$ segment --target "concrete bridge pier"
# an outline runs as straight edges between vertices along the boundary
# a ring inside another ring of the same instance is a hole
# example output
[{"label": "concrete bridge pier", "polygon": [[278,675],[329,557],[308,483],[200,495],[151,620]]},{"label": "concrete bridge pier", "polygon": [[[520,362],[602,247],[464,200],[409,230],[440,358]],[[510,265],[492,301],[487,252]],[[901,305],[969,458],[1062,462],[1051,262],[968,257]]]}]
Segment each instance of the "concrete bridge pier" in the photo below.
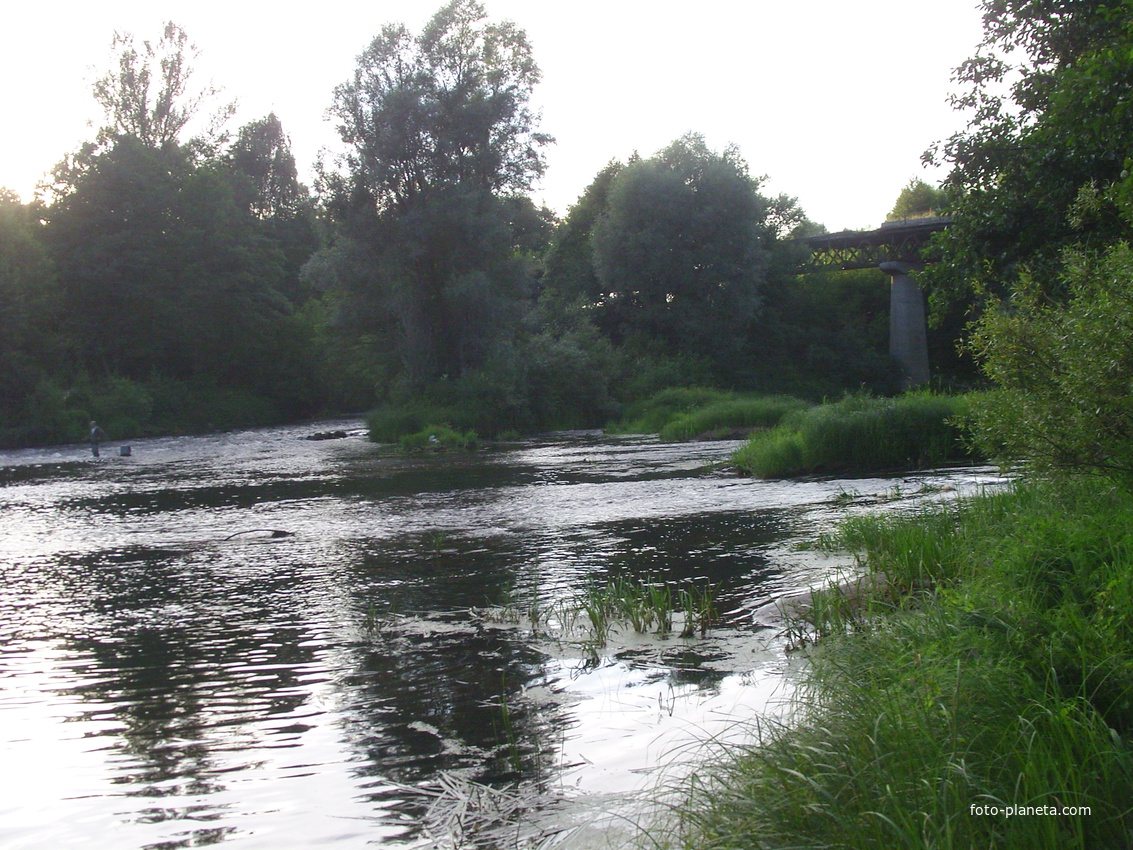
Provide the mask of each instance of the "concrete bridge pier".
[{"label": "concrete bridge pier", "polygon": [[901,365],[905,374],[905,389],[927,384],[930,378],[927,345],[927,330],[923,295],[919,287],[908,275],[915,267],[906,262],[884,262],[878,267],[891,277],[890,332],[890,353]]}]

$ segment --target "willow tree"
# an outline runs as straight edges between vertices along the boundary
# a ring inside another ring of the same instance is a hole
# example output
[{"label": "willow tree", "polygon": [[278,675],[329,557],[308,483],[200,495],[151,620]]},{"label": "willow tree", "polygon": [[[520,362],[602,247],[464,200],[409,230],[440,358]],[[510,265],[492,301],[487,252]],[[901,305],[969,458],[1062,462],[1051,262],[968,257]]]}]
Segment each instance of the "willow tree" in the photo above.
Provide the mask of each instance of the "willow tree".
[{"label": "willow tree", "polygon": [[484,361],[496,340],[510,328],[528,281],[528,269],[517,257],[516,203],[544,171],[543,147],[551,138],[536,131],[538,118],[529,101],[540,76],[526,35],[511,22],[489,23],[483,6],[473,0],[455,0],[442,7],[418,35],[399,24],[387,25],[359,57],[353,77],[336,88],[332,108],[345,149],[337,170],[323,175],[324,196],[336,225],[334,246],[312,266],[312,273],[341,286],[343,313],[353,321],[354,329],[385,341],[370,356],[385,358],[381,374],[401,377],[417,388],[444,375],[455,377]]}]

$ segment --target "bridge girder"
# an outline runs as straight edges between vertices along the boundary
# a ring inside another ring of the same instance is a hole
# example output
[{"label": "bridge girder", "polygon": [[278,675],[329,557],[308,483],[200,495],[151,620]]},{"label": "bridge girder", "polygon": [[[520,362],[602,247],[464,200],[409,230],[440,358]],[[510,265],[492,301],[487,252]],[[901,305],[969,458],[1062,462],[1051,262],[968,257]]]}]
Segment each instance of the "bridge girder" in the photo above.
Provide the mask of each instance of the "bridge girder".
[{"label": "bridge girder", "polygon": [[852,231],[808,237],[804,239],[811,251],[809,258],[799,269],[804,272],[829,268],[850,269],[876,268],[886,262],[902,262],[917,265],[924,262],[923,251],[931,235],[944,229],[951,223],[951,216],[932,216],[889,223],[874,231]]}]

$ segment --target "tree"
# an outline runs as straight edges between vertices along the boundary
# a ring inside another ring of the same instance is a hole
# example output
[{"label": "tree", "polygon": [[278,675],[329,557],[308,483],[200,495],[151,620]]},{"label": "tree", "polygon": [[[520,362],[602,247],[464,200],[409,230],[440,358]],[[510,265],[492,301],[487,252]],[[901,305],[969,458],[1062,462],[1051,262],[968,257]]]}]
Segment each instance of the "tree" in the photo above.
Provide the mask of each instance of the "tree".
[{"label": "tree", "polygon": [[690,133],[651,158],[631,162],[611,177],[605,209],[593,227],[592,248],[595,272],[602,297],[595,307],[598,323],[618,344],[637,337],[658,343],[669,353],[690,352],[704,357],[721,369],[740,347],[760,302],[759,289],[765,277],[773,242],[801,216],[792,198],[767,199],[758,193],[760,181],[749,176],[747,165],[733,147],[719,153],[709,150],[702,137]]},{"label": "tree", "polygon": [[1024,268],[1051,286],[1059,285],[1062,252],[1069,247],[1098,251],[1133,235],[1128,221],[1099,192],[1121,179],[1133,141],[1133,101],[1127,96],[1133,84],[1133,9],[1128,4],[1091,0],[984,0],[985,34],[975,56],[959,67],[954,78],[966,88],[953,99],[956,106],[972,114],[968,127],[925,154],[927,162],[953,166],[944,184],[952,200],[953,225],[938,239],[943,261],[929,270],[927,277],[936,313],[951,303],[971,303],[974,297],[1003,295]]},{"label": "tree", "polygon": [[55,272],[43,242],[42,210],[34,205],[22,205],[14,192],[0,188],[0,417],[5,418],[16,413],[38,382],[54,364],[55,355],[63,343],[55,326],[58,310]]},{"label": "tree", "polygon": [[311,265],[307,275],[339,289],[341,330],[387,339],[387,362],[380,371],[387,388],[398,378],[416,390],[443,377],[455,378],[484,362],[495,343],[511,334],[530,288],[531,269],[521,250],[526,228],[518,228],[516,197],[526,191],[545,168],[541,148],[551,140],[535,130],[536,117],[528,102],[540,75],[524,33],[511,23],[489,24],[482,6],[472,0],[454,0],[441,8],[417,37],[400,25],[387,25],[360,57],[353,78],[336,89],[333,108],[346,149],[339,171],[322,175],[322,191],[334,224],[333,245]]},{"label": "tree", "polygon": [[948,209],[947,193],[943,189],[934,187],[920,179],[914,178],[903,188],[886,219],[890,221],[933,215],[943,215]]},{"label": "tree", "polygon": [[256,219],[237,205],[227,170],[218,163],[198,164],[189,149],[173,143],[156,149],[131,136],[123,136],[107,149],[94,155],[73,189],[47,210],[47,237],[58,272],[70,337],[75,341],[75,359],[92,377],[119,376],[144,382],[154,376],[211,386],[227,386],[286,398],[293,414],[294,390],[303,395],[305,369],[297,360],[301,346],[291,319],[292,305],[280,293],[284,259],[276,243],[259,232]]},{"label": "tree", "polygon": [[545,289],[566,300],[578,298],[591,306],[602,301],[602,287],[595,272],[592,249],[592,237],[594,228],[607,206],[610,187],[614,179],[624,167],[621,162],[613,160],[601,170],[572,207],[555,231],[546,257],[543,284]]},{"label": "tree", "polygon": [[304,208],[307,197],[305,189],[298,181],[298,172],[289,139],[275,113],[270,113],[266,118],[251,122],[240,129],[226,156],[238,181],[237,192],[238,200],[259,218],[293,218]]},{"label": "tree", "polygon": [[456,186],[498,193],[524,192],[546,167],[540,150],[551,138],[534,130],[537,118],[529,106],[530,95],[541,77],[524,32],[511,23],[488,24],[483,6],[473,0],[453,0],[438,11],[419,36],[414,36],[402,25],[387,25],[360,56],[353,79],[336,88],[332,113],[339,119],[338,131],[349,149],[345,159],[354,190],[366,194],[379,210],[394,207],[405,210],[420,196]]},{"label": "tree", "polygon": [[[115,66],[95,82],[93,89],[95,99],[102,106],[108,122],[103,131],[105,135],[131,135],[150,147],[158,147],[181,140],[181,134],[207,102],[220,94],[212,85],[194,91],[190,83],[199,50],[189,42],[187,34],[176,24],[167,22],[157,43],[146,40],[138,47],[131,33],[115,33],[112,43],[112,52]],[[226,104],[217,111],[201,140],[206,143],[214,142],[220,126],[234,112],[234,104]]]}]

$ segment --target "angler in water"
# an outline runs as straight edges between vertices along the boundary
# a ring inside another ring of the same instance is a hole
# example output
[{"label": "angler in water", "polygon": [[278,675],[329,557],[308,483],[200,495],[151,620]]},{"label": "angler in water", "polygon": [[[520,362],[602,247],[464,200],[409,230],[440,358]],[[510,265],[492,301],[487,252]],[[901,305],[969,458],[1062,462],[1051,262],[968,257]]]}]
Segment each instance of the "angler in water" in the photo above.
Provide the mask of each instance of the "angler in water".
[{"label": "angler in water", "polygon": [[97,423],[97,422],[91,419],[89,436],[90,444],[93,458],[100,458],[100,442],[106,437],[105,433]]}]

